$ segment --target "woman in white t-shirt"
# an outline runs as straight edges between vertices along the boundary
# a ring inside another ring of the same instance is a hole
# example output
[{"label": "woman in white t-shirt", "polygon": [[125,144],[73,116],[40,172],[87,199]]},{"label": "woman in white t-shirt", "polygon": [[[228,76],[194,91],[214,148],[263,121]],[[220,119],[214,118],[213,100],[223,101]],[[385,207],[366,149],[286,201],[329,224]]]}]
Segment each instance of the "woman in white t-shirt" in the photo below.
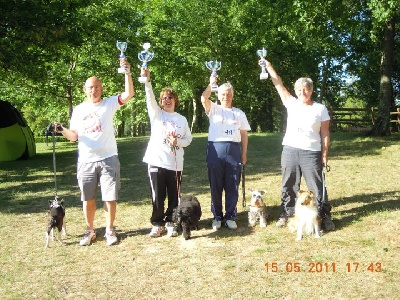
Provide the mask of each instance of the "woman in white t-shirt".
[{"label": "woman in white t-shirt", "polygon": [[282,172],[282,213],[276,225],[279,227],[285,226],[289,217],[293,216],[296,197],[300,189],[301,177],[304,176],[308,189],[314,192],[318,203],[318,211],[322,221],[322,226],[325,230],[330,231],[336,229],[331,218],[331,207],[328,201],[327,193],[323,181],[323,167],[328,166],[328,153],[330,141],[329,125],[330,121],[330,117],[327,108],[320,103],[314,102],[311,98],[313,91],[313,83],[311,79],[303,77],[297,80],[294,87],[297,98],[291,95],[289,91],[285,88],[281,79],[268,60],[262,59],[259,62],[260,66],[264,66],[270,75],[273,83],[283,103],[287,110],[287,126],[285,135],[282,143],[283,149],[281,158]]},{"label": "woman in white t-shirt", "polygon": [[[237,213],[238,191],[241,174],[241,167],[245,165],[247,160],[248,131],[251,130],[248,122],[246,116],[243,111],[232,106],[234,94],[233,86],[229,83],[222,84],[218,89],[218,98],[221,103],[220,106],[210,100],[211,87],[217,80],[217,76],[210,76],[210,83],[204,91],[201,97],[202,104],[209,119],[209,129],[207,149],[207,164],[208,176],[211,193],[211,208],[214,218],[212,224],[212,228],[216,230],[220,229],[222,221],[226,220],[226,226],[230,229],[236,229],[237,225],[235,220]],[[223,213],[222,198],[222,192],[225,192],[225,214]]]},{"label": "woman in white t-shirt", "polygon": [[[160,94],[159,102],[156,101],[150,80],[150,73],[148,69],[142,69],[142,72],[148,79],[145,85],[146,101],[151,127],[151,133],[147,148],[142,162],[148,163],[148,174],[150,182],[152,201],[152,214],[150,220],[153,226],[149,235],[152,237],[158,237],[166,233],[171,237],[177,235],[176,227],[172,220],[173,209],[178,206],[184,159],[184,148],[191,144],[192,138],[191,132],[186,118],[175,111],[175,108],[179,106],[179,100],[178,96],[174,90],[168,87],[163,89]],[[167,209],[165,209],[165,201],[168,197]]]}]

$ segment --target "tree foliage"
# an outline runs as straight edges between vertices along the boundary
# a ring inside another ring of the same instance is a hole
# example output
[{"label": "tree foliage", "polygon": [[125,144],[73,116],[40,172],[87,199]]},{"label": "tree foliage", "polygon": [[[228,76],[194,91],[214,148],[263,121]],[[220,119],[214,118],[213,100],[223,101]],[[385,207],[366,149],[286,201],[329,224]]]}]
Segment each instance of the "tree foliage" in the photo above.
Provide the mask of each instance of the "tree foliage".
[{"label": "tree foliage", "polygon": [[[157,95],[164,86],[170,86],[177,90],[181,103],[180,112],[186,116],[195,131],[206,131],[208,125],[200,103],[200,94],[207,84],[210,73],[205,66],[206,60],[220,60],[223,66],[219,72],[220,82],[230,81],[235,88],[234,105],[243,109],[248,116],[253,131],[271,131],[282,130],[284,109],[270,81],[260,81],[256,50],[265,47],[268,52],[267,58],[273,63],[289,90],[298,77],[307,76],[314,79],[316,100],[329,106],[338,107],[353,101],[366,107],[382,105],[382,117],[393,102],[393,92],[388,96],[388,88],[382,89],[382,59],[385,47],[385,27],[391,19],[396,26],[399,16],[399,2],[395,0],[384,1],[374,0],[342,0],[282,1],[228,0],[223,2],[215,0],[178,0],[129,1],[123,0],[104,1],[70,0],[18,1],[12,0],[4,3],[0,12],[0,97],[11,102],[24,111],[26,118],[37,134],[53,119],[68,123],[73,106],[85,99],[81,88],[87,76],[99,76],[105,85],[105,97],[123,90],[123,80],[116,70],[118,66],[118,51],[115,46],[117,40],[128,41],[127,57],[132,64],[132,73],[139,75],[137,55],[144,42],[150,42],[155,56],[149,64],[154,88]],[[135,83],[136,97],[117,114],[116,124],[119,134],[147,134],[148,122],[142,85]],[[388,74],[390,86],[399,82],[399,58],[394,55]],[[394,30],[391,52],[399,46],[399,34]]]}]

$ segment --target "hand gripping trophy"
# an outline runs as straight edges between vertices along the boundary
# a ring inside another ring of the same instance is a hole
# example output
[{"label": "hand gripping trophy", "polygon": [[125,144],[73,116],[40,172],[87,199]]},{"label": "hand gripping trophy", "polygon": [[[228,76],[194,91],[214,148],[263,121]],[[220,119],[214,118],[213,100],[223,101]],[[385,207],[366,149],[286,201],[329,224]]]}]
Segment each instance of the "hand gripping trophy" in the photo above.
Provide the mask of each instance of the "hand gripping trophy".
[{"label": "hand gripping trophy", "polygon": [[[261,66],[260,80],[268,79],[268,72],[266,70],[266,64],[267,63],[263,62],[259,65]],[[267,50],[264,48],[260,50],[257,50],[257,55],[261,58],[265,58],[267,55]]]},{"label": "hand gripping trophy", "polygon": [[[217,71],[221,69],[221,62],[215,61],[208,61],[205,63],[207,68],[208,69],[212,71],[211,75],[215,77],[217,76]],[[217,92],[218,90],[218,86],[215,82],[213,85],[212,83],[211,90],[213,92]]]},{"label": "hand gripping trophy", "polygon": [[[126,53],[127,46],[127,42],[123,42],[117,41],[116,45],[117,47],[120,51],[120,58],[126,58],[125,51]],[[130,73],[130,70],[128,68],[122,67],[120,66],[118,69],[118,73],[125,74]]]},{"label": "hand gripping trophy", "polygon": [[[153,59],[154,53],[149,52],[148,50],[150,47],[150,43],[145,43],[144,42],[143,47],[144,50],[138,53],[138,58],[142,63],[142,68],[146,68],[148,67],[147,63]],[[143,83],[147,82],[147,78],[145,74],[143,72],[138,79],[139,83]]]}]

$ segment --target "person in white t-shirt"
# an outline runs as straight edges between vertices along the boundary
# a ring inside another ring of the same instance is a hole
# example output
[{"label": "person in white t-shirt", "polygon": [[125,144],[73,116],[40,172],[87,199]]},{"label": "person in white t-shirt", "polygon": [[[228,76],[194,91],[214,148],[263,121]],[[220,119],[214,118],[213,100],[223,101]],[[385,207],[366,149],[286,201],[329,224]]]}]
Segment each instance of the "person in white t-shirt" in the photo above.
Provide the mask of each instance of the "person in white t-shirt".
[{"label": "person in white t-shirt", "polygon": [[[238,192],[242,168],[247,161],[248,133],[251,129],[245,114],[242,110],[232,106],[234,94],[233,86],[229,83],[222,84],[218,89],[218,100],[222,104],[218,105],[210,100],[211,90],[211,85],[217,82],[217,76],[210,76],[210,83],[203,92],[201,97],[201,101],[209,120],[209,128],[207,148],[207,166],[211,195],[211,208],[214,218],[212,224],[212,228],[216,230],[220,229],[222,221],[225,220],[226,226],[230,229],[236,229],[237,225],[235,220],[237,213]],[[222,195],[225,191],[225,215],[223,212]]]},{"label": "person in white t-shirt", "polygon": [[[118,240],[114,228],[114,224],[116,212],[116,203],[120,186],[120,165],[118,156],[117,145],[114,133],[113,118],[117,110],[125,103],[134,96],[134,90],[131,73],[125,74],[125,90],[121,94],[102,99],[103,85],[99,78],[93,76],[87,79],[83,88],[87,99],[74,108],[70,122],[70,129],[63,128],[60,123],[55,122],[55,126],[69,141],[78,141],[78,152],[77,175],[78,182],[81,192],[81,198],[83,205],[83,212],[87,228],[80,243],[81,247],[92,244],[96,237],[94,222],[96,207],[96,200],[98,185],[100,185],[106,220],[105,236],[107,245],[114,245]],[[125,58],[120,58],[120,65],[130,70],[130,65]]]},{"label": "person in white t-shirt", "polygon": [[[152,86],[150,79],[150,71],[146,68],[142,68],[142,74],[148,78],[145,84],[146,101],[151,127],[151,133],[147,148],[142,162],[148,163],[148,174],[150,183],[152,203],[152,214],[150,220],[152,227],[149,237],[159,237],[166,233],[170,237],[177,236],[177,230],[172,218],[173,209],[178,206],[180,195],[180,190],[184,160],[184,148],[190,145],[192,138],[191,132],[186,118],[175,111],[179,104],[179,99],[177,94],[173,89],[168,87],[163,89],[160,93],[159,103],[156,101]],[[165,201],[168,197],[167,207],[165,210]]]},{"label": "person in white t-shirt", "polygon": [[260,58],[259,66],[265,66],[282,101],[287,110],[287,123],[286,132],[282,143],[283,147],[281,159],[282,173],[282,213],[276,225],[278,227],[282,227],[286,225],[289,217],[293,217],[295,203],[297,194],[300,189],[301,177],[304,176],[308,189],[314,192],[318,203],[318,211],[322,221],[322,226],[327,232],[336,229],[331,218],[331,206],[328,201],[327,191],[324,185],[323,168],[328,166],[328,153],[330,141],[330,134],[329,129],[330,117],[327,108],[320,103],[314,102],[311,98],[313,91],[313,83],[311,79],[303,77],[298,79],[295,83],[294,88],[297,98],[291,95],[289,91],[285,88],[281,79],[269,61]]}]

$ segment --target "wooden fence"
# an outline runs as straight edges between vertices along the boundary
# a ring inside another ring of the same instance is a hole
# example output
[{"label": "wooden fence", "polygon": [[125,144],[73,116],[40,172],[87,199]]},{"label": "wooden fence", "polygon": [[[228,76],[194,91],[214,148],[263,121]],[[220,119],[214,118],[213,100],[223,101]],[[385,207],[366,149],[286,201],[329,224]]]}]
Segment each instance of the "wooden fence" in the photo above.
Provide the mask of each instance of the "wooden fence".
[{"label": "wooden fence", "polygon": [[[329,111],[331,118],[331,131],[366,131],[370,130],[375,123],[375,118],[376,108],[330,108]],[[400,107],[396,111],[390,112],[391,118],[390,123],[397,123],[397,131],[400,131]],[[393,129],[393,126],[390,127]]]},{"label": "wooden fence", "polygon": [[365,108],[330,108],[329,111],[331,118],[331,131],[367,131],[371,129],[375,122],[375,113],[376,109],[372,108],[369,109]]},{"label": "wooden fence", "polygon": [[[392,123],[397,123],[397,132],[398,131],[400,131],[400,107],[397,107],[396,111],[392,112],[390,112],[391,118],[390,122]],[[395,125],[396,125],[396,124],[393,124]],[[392,126],[391,127],[392,129]]]}]

